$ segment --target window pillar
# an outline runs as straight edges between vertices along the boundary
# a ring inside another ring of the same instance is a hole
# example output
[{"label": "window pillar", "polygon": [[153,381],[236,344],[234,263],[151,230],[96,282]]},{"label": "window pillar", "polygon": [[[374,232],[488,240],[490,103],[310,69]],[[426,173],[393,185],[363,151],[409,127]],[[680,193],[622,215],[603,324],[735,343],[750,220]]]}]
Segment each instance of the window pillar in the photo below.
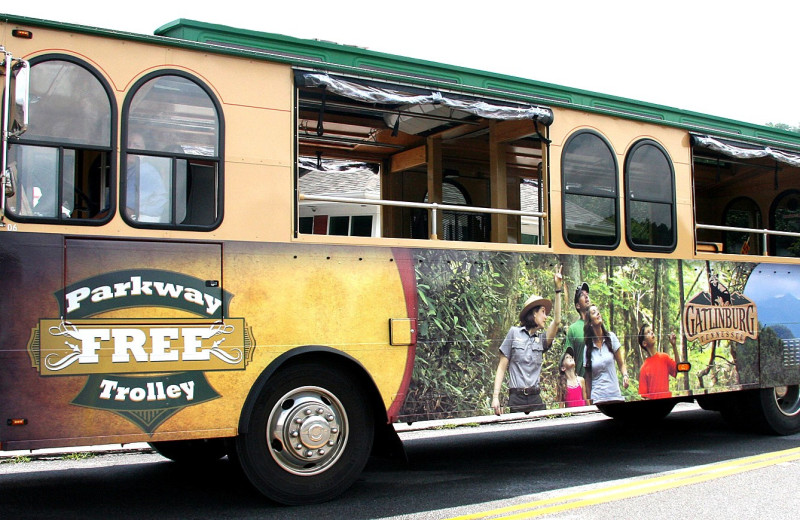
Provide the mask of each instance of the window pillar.
[{"label": "window pillar", "polygon": [[[433,203],[441,204],[443,199],[443,170],[442,147],[441,139],[435,138],[427,138],[427,173],[428,195],[428,202]],[[442,224],[442,211],[440,210],[435,212],[435,217],[431,210],[429,221],[429,238],[436,239],[443,235]],[[437,232],[433,233],[434,228]]]}]

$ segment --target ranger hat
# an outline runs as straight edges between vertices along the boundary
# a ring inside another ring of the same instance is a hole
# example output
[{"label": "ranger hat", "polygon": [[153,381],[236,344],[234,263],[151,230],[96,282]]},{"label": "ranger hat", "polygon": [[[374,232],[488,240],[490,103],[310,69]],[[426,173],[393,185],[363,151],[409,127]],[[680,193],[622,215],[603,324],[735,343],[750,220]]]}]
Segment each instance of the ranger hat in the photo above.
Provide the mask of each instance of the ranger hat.
[{"label": "ranger hat", "polygon": [[531,309],[538,306],[544,306],[548,314],[549,314],[552,308],[552,304],[551,300],[542,297],[538,295],[533,295],[527,299],[519,315],[520,319],[520,323],[524,321],[524,318]]}]

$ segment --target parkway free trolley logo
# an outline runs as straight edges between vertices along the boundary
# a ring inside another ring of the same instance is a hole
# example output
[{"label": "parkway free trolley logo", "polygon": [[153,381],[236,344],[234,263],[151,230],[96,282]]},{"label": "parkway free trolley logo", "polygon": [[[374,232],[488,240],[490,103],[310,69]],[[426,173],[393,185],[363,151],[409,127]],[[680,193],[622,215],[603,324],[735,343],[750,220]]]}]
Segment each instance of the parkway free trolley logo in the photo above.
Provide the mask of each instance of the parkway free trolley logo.
[{"label": "parkway free trolley logo", "polygon": [[[33,365],[42,377],[73,376],[88,376],[85,386],[73,400],[72,404],[113,412],[126,418],[148,433],[152,433],[167,419],[185,407],[200,404],[220,397],[205,378],[206,371],[243,370],[251,360],[255,343],[244,319],[226,317],[232,295],[223,291],[217,284],[179,273],[159,270],[127,270],[108,273],[80,281],[56,293],[63,319],[40,319],[37,327],[33,329],[28,349]],[[144,319],[98,318],[92,317],[114,310],[134,307],[164,307],[188,311],[197,318]]]}]

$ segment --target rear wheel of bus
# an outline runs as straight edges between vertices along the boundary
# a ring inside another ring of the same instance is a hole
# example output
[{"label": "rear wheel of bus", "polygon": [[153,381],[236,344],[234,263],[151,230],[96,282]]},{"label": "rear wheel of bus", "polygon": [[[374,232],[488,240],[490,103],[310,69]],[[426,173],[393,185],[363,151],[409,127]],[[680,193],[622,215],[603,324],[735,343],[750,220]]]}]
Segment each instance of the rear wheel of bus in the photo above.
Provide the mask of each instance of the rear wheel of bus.
[{"label": "rear wheel of bus", "polygon": [[371,408],[358,379],[342,368],[315,363],[302,363],[280,369],[266,384],[258,396],[247,423],[246,431],[236,438],[236,452],[243,471],[254,486],[263,494],[274,501],[291,505],[317,503],[332,499],[350,487],[359,476],[368,459],[372,447],[374,427]]},{"label": "rear wheel of bus", "polygon": [[767,388],[745,393],[741,397],[746,400],[748,414],[762,431],[779,435],[789,435],[800,431],[800,386],[795,385],[772,388]]}]

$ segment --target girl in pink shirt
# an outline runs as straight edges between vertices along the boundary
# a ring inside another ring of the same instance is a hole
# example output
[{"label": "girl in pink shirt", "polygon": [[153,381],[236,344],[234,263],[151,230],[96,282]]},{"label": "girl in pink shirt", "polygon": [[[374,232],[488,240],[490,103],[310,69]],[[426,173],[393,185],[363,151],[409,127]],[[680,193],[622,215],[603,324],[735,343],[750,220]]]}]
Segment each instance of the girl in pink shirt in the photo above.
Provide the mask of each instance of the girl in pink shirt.
[{"label": "girl in pink shirt", "polygon": [[558,392],[558,400],[565,403],[566,407],[586,406],[586,398],[587,400],[585,381],[583,377],[577,376],[575,369],[574,349],[569,345],[565,350],[561,357],[560,364],[560,369],[557,388]]}]

